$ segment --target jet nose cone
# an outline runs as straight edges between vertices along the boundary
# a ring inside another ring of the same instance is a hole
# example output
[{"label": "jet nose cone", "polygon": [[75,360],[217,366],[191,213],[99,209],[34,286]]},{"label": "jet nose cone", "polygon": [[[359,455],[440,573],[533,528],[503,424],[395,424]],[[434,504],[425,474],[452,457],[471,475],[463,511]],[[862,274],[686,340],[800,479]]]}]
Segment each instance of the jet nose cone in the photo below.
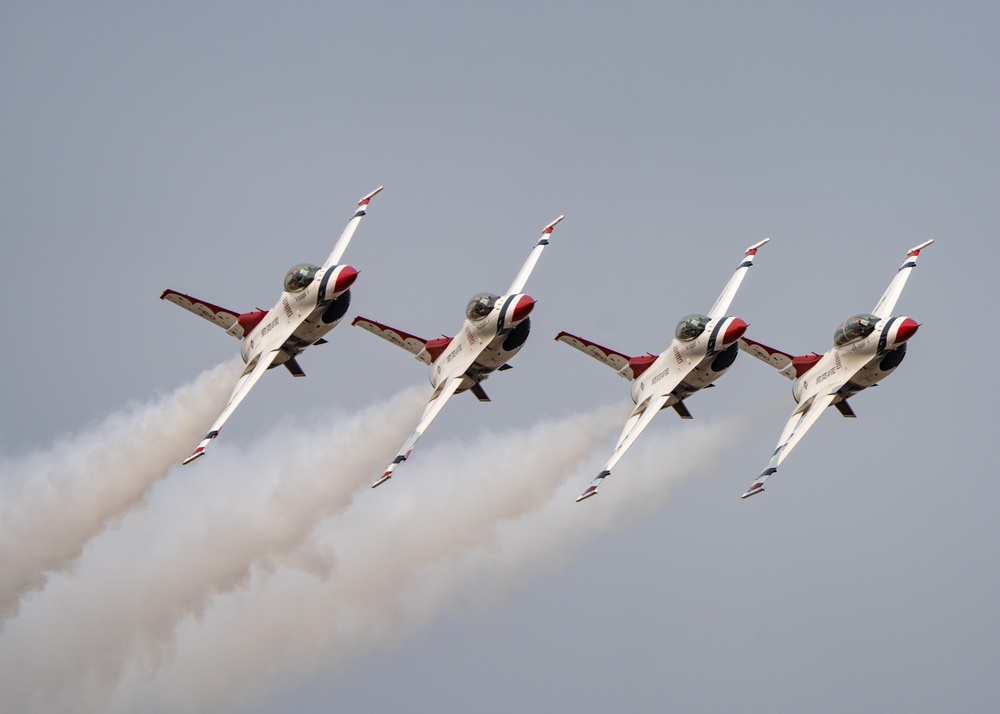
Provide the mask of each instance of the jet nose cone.
[{"label": "jet nose cone", "polygon": [[355,281],[359,273],[356,269],[349,265],[345,265],[340,271],[337,276],[334,288],[334,294],[338,294],[349,288]]},{"label": "jet nose cone", "polygon": [[732,319],[723,336],[723,344],[727,345],[731,344],[743,336],[748,326],[746,322],[737,317]]},{"label": "jet nose cone", "polygon": [[535,300],[527,295],[522,295],[518,300],[514,308],[512,316],[512,322],[519,322],[529,315],[535,304]]},{"label": "jet nose cone", "polygon": [[897,329],[895,342],[902,343],[908,340],[916,332],[919,327],[918,323],[909,317],[903,319]]}]

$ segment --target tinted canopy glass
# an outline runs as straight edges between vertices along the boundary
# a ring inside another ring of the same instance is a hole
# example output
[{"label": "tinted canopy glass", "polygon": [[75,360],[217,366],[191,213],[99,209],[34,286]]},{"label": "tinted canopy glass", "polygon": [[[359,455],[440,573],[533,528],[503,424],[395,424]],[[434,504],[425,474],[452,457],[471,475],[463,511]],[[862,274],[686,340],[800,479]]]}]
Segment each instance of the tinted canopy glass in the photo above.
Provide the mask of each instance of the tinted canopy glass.
[{"label": "tinted canopy glass", "polygon": [[488,293],[480,293],[473,297],[469,302],[466,309],[466,315],[469,320],[480,320],[486,317],[491,311],[500,296]]},{"label": "tinted canopy glass", "polygon": [[676,338],[683,341],[689,341],[694,339],[701,335],[710,321],[709,317],[699,314],[691,314],[682,319],[678,324],[675,333]]},{"label": "tinted canopy glass", "polygon": [[284,290],[293,293],[301,291],[309,285],[314,279],[320,267],[306,263],[300,263],[289,270],[284,279]]},{"label": "tinted canopy glass", "polygon": [[879,318],[870,314],[859,314],[850,318],[837,328],[834,337],[834,344],[839,347],[864,338],[871,334],[875,328]]}]

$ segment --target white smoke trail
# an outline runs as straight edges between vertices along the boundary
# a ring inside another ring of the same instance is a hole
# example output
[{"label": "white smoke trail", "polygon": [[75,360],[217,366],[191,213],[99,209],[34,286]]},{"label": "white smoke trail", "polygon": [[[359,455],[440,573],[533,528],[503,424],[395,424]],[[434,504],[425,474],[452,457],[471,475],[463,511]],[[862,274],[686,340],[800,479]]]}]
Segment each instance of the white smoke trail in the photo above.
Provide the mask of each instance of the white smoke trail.
[{"label": "white smoke trail", "polygon": [[0,625],[18,612],[20,600],[29,592],[42,590],[50,573],[63,571],[79,558],[86,544],[142,501],[152,485],[159,480],[188,453],[214,415],[221,410],[236,378],[236,364],[225,364],[202,374],[191,384],[146,405],[129,408],[111,416],[93,430],[62,442],[47,451],[7,460],[0,464],[0,481],[5,487],[0,499]]},{"label": "white smoke trail", "polygon": [[[357,416],[334,419],[322,429],[289,424],[236,457],[219,446],[211,453],[212,473],[193,482],[170,479],[148,512],[132,515],[119,531],[104,535],[88,555],[78,576],[48,589],[0,642],[0,680],[22,710],[79,709],[80,701],[108,704],[111,710],[202,710],[229,705],[285,673],[331,669],[413,631],[459,598],[500,597],[539,569],[564,558],[605,529],[662,506],[671,491],[670,483],[694,468],[710,470],[705,458],[723,430],[731,440],[733,425],[685,425],[684,438],[657,443],[655,432],[629,456],[628,480],[609,481],[593,507],[573,502],[605,455],[623,417],[621,405],[521,430],[484,435],[472,444],[427,444],[388,485],[372,492],[367,487],[417,417],[423,390],[414,390]],[[62,700],[48,697],[54,682],[63,682]],[[23,659],[21,644],[30,640],[34,659]],[[38,669],[47,673],[43,686],[29,673]],[[663,463],[677,464],[677,470],[665,475]]]}]

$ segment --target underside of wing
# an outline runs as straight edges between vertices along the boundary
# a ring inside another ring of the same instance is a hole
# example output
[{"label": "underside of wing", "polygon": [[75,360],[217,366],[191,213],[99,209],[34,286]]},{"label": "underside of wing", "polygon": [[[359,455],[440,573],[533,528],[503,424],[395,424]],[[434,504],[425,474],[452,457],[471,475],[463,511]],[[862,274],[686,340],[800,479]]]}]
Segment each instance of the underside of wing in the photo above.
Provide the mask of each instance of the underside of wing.
[{"label": "underside of wing", "polygon": [[630,381],[636,377],[630,364],[631,357],[564,331],[558,334],[555,339],[571,346],[613,369],[616,373]]},{"label": "underside of wing", "polygon": [[427,349],[428,341],[384,324],[359,316],[353,320],[352,325],[360,327],[409,352],[426,364],[431,364],[433,358]]},{"label": "underside of wing", "polygon": [[627,420],[612,454],[599,474],[576,500],[580,502],[597,494],[599,487],[605,478],[610,475],[613,468],[661,409],[666,405],[669,395],[661,395],[653,396],[637,405]]},{"label": "underside of wing", "polygon": [[768,242],[770,238],[766,238],[761,241],[747,248],[743,259],[708,314],[711,318],[719,318],[725,316],[748,270],[753,264],[754,258],[759,248]]},{"label": "underside of wing", "polygon": [[244,337],[244,331],[239,322],[240,314],[188,295],[169,289],[163,292],[160,298],[181,307],[196,315],[213,323],[240,339]]},{"label": "underside of wing", "polygon": [[873,314],[881,318],[889,317],[892,313],[899,298],[911,271],[915,267],[917,258],[922,249],[934,242],[929,240],[910,249],[903,263],[897,271],[886,290],[873,310]]},{"label": "underside of wing", "polygon": [[805,409],[795,411],[786,424],[767,468],[765,468],[747,491],[741,498],[746,498],[763,491],[766,480],[777,471],[778,467],[785,458],[822,414],[839,396],[835,393],[818,394]]},{"label": "underside of wing", "polygon": [[384,189],[380,186],[364,197],[358,202],[357,209],[345,228],[334,247],[334,248],[322,266],[325,270],[339,263],[361,220],[366,214],[368,205],[371,199]]},{"label": "underside of wing", "polygon": [[391,478],[396,468],[408,458],[414,446],[422,434],[436,417],[447,402],[456,392],[464,377],[460,375],[445,382],[440,389],[436,390],[427,404],[420,420],[414,431],[406,441],[400,451],[382,475],[371,487],[375,488]]},{"label": "underside of wing", "polygon": [[565,218],[562,214],[543,229],[541,236],[529,254],[529,256],[505,294],[509,295],[520,293],[523,289],[541,254],[544,249],[548,244],[551,235],[555,226]]},{"label": "underside of wing", "polygon": [[280,352],[280,349],[274,349],[260,355],[249,363],[241,375],[224,410],[216,420],[206,435],[189,457],[184,460],[182,464],[188,464],[204,455],[205,450],[209,443],[217,437],[222,427],[259,379],[269,368]]}]

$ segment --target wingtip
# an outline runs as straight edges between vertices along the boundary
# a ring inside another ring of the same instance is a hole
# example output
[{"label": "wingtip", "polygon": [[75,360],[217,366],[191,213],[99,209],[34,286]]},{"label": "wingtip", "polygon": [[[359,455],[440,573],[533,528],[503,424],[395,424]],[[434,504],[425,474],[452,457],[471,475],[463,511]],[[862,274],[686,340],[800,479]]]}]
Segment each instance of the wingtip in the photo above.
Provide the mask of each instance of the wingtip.
[{"label": "wingtip", "polygon": [[559,215],[555,220],[550,223],[544,228],[543,233],[551,233],[554,227],[564,219],[566,215]]},{"label": "wingtip", "polygon": [[364,206],[376,195],[381,192],[384,188],[384,186],[380,186],[362,198],[358,203],[358,207]]},{"label": "wingtip", "polygon": [[770,239],[769,237],[765,237],[764,239],[754,244],[747,248],[745,252],[745,256],[753,256],[759,248],[768,243]]},{"label": "wingtip", "polygon": [[752,496],[762,492],[765,490],[762,484],[754,484],[750,489],[741,496],[741,499],[746,499]]},{"label": "wingtip", "polygon": [[386,471],[377,481],[372,484],[371,488],[373,489],[379,486],[384,483],[390,479],[392,475],[392,471]]},{"label": "wingtip", "polygon": [[596,486],[589,486],[576,500],[577,504],[578,503],[598,494],[598,490]]},{"label": "wingtip", "polygon": [[187,465],[193,462],[204,455],[205,452],[204,447],[198,447],[192,454],[182,461],[182,465]]},{"label": "wingtip", "polygon": [[934,242],[933,238],[926,241],[912,248],[908,252],[907,256],[917,256],[922,249],[925,248]]}]

